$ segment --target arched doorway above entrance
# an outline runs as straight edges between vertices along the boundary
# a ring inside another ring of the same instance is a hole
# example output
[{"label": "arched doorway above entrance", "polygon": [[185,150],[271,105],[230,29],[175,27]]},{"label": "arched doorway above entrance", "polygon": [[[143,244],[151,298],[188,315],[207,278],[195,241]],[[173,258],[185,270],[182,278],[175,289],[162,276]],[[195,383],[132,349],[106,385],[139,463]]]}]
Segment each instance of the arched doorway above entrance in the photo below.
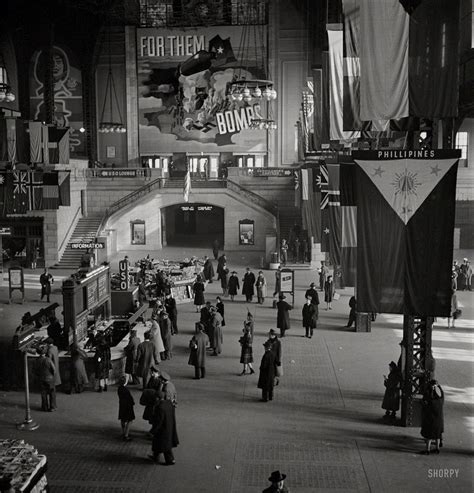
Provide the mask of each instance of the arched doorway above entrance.
[{"label": "arched doorway above entrance", "polygon": [[163,245],[174,246],[199,247],[209,247],[216,239],[222,249],[224,245],[224,208],[215,205],[203,203],[183,203],[165,207],[162,211],[162,239]]}]

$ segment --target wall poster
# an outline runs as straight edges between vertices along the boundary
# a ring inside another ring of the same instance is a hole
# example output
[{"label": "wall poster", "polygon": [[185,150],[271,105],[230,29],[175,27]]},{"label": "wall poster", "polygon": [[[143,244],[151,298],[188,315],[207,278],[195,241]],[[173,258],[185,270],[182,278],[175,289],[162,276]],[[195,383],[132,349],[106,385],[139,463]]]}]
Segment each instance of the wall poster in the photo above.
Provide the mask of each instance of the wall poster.
[{"label": "wall poster", "polygon": [[131,245],[146,245],[145,226],[145,222],[141,220],[131,221]]},{"label": "wall poster", "polygon": [[[266,29],[262,26],[262,39],[253,41],[245,53],[238,53],[242,34],[242,26],[214,26],[206,27],[173,29],[137,28],[137,51],[140,155],[185,152],[267,152],[266,130],[248,129],[252,117],[266,117],[266,102],[262,100],[236,101],[226,94],[226,86],[233,78],[236,70],[248,79],[267,79],[266,75],[251,57],[266,50]],[[200,51],[210,52],[216,54],[209,69],[188,76],[181,75],[180,66]]]},{"label": "wall poster", "polygon": [[239,221],[239,245],[254,245],[254,220],[246,220]]}]

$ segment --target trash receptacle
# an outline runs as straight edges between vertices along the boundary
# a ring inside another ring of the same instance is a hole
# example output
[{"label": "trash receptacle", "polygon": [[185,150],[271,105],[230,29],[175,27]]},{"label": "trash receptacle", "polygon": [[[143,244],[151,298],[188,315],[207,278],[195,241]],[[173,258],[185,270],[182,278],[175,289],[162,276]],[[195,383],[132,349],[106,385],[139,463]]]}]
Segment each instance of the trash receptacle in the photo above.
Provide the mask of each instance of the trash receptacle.
[{"label": "trash receptacle", "polygon": [[271,254],[271,258],[270,262],[273,263],[277,263],[279,262],[278,257],[278,253],[276,252],[272,252]]}]

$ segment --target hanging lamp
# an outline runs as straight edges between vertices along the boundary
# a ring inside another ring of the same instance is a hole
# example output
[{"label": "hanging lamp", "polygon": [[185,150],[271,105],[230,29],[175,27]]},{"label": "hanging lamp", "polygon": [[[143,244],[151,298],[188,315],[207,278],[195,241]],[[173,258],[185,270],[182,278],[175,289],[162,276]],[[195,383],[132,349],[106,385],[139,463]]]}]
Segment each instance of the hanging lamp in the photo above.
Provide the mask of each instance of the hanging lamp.
[{"label": "hanging lamp", "polygon": [[[100,133],[126,133],[126,127],[122,122],[122,116],[120,111],[120,107],[117,95],[115,83],[112,71],[111,54],[111,40],[110,25],[108,31],[108,72],[103,104],[100,119],[98,131]],[[115,119],[114,104],[116,108],[118,119]]]}]

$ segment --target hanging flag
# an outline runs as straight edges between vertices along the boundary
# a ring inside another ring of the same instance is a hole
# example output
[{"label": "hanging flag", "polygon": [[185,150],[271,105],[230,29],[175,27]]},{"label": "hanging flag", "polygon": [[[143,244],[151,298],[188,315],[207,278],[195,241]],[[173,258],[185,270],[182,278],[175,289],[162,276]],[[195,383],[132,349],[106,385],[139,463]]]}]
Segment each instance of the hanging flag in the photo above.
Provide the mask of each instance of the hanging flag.
[{"label": "hanging flag", "polygon": [[327,226],[330,230],[327,234],[328,238],[329,254],[329,260],[338,272],[341,264],[341,207],[340,200],[339,177],[339,164],[327,164],[329,180],[328,183],[328,222]]},{"label": "hanging flag", "polygon": [[301,169],[301,182],[302,188],[301,193],[301,197],[303,201],[307,201],[308,199],[309,188],[308,175],[308,169]]},{"label": "hanging flag", "polygon": [[5,206],[5,214],[23,214],[27,212],[29,203],[27,182],[28,180],[28,172],[20,171],[6,172],[6,183]]},{"label": "hanging flag", "polygon": [[42,152],[42,122],[34,122],[30,121],[28,124],[28,130],[30,145],[30,163],[43,163]]},{"label": "hanging flag", "polygon": [[43,210],[43,171],[33,171],[27,173],[26,185],[28,192],[28,210]]},{"label": "hanging flag", "polygon": [[[460,31],[459,27],[460,1],[433,0],[423,2],[409,15],[399,0],[353,0],[360,8],[360,118],[365,121],[399,119],[410,116],[425,118],[444,118],[457,116],[458,107]],[[344,13],[351,2],[344,0]]]},{"label": "hanging flag", "polygon": [[352,162],[347,162],[340,165],[341,218],[341,268],[345,287],[355,287],[356,283],[357,253],[357,212],[355,190],[355,177],[356,165]]},{"label": "hanging flag", "polygon": [[183,198],[184,202],[188,202],[191,189],[191,178],[190,174],[189,163],[187,166],[187,170],[185,175],[183,191]]},{"label": "hanging flag", "polygon": [[329,83],[329,105],[330,127],[330,140],[352,140],[356,139],[360,136],[360,132],[346,131],[343,130],[343,114],[344,110],[343,105],[343,34],[342,25],[329,25],[327,30],[329,46],[329,72],[330,76]]},{"label": "hanging flag", "polygon": [[451,278],[457,169],[458,151],[421,150],[417,151],[394,150],[390,151],[356,152],[352,156],[357,165],[356,184],[357,210],[357,276],[358,310],[364,312],[387,313],[427,316],[449,316],[451,312]]},{"label": "hanging flag", "polygon": [[59,205],[66,206],[71,206],[70,187],[70,171],[58,171],[59,198]]},{"label": "hanging flag", "polygon": [[0,217],[4,217],[5,213],[5,203],[6,183],[6,173],[4,172],[0,172]]},{"label": "hanging flag", "polygon": [[59,193],[58,174],[57,170],[52,172],[48,172],[43,174],[43,209],[59,209]]},{"label": "hanging flag", "polygon": [[301,197],[300,182],[300,178],[301,170],[294,170],[293,172],[294,186],[294,193],[295,199],[294,203],[297,208],[301,207]]},{"label": "hanging flag", "polygon": [[238,62],[234,55],[233,49],[231,43],[230,38],[222,39],[219,35],[215,35],[209,42],[209,47],[208,51],[215,55],[215,61],[212,66],[220,67],[228,63]]},{"label": "hanging flag", "polygon": [[312,240],[315,243],[321,243],[321,218],[320,199],[321,195],[320,190],[316,184],[318,175],[319,174],[318,165],[314,165],[313,167],[307,169],[308,181],[308,188],[307,199],[302,201],[301,205],[301,209],[303,229],[307,231],[308,239]]},{"label": "hanging flag", "polygon": [[320,189],[320,196],[321,224],[321,252],[329,252],[329,221],[328,212],[329,192],[328,188],[329,180],[328,169],[325,162],[321,162],[319,169],[319,175],[318,173],[317,183]]}]

